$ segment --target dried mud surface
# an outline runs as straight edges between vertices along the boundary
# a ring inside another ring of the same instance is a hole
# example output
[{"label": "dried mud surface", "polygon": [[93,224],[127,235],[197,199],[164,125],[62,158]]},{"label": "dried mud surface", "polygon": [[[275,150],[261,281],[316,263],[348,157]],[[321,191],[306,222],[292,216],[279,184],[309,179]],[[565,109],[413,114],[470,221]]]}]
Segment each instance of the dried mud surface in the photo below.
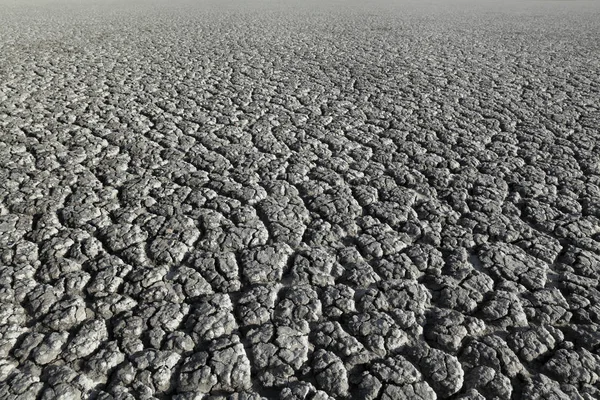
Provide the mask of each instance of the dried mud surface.
[{"label": "dried mud surface", "polygon": [[435,399],[600,399],[600,15],[590,2],[533,2],[515,9],[399,7],[376,12],[359,9],[284,10],[275,7],[258,10],[181,5],[177,6],[7,6],[0,16],[0,399],[9,399]]}]

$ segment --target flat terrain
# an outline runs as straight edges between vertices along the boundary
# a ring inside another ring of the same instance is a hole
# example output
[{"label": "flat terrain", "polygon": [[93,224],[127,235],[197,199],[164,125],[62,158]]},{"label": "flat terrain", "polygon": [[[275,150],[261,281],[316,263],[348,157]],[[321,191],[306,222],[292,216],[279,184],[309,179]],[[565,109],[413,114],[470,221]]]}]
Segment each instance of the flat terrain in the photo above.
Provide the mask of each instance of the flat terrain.
[{"label": "flat terrain", "polygon": [[600,3],[592,1],[525,1],[508,5],[478,2],[378,4],[375,8],[340,2],[315,7],[265,1],[254,4],[114,2],[2,2],[0,13],[0,399],[315,399],[600,399]]}]

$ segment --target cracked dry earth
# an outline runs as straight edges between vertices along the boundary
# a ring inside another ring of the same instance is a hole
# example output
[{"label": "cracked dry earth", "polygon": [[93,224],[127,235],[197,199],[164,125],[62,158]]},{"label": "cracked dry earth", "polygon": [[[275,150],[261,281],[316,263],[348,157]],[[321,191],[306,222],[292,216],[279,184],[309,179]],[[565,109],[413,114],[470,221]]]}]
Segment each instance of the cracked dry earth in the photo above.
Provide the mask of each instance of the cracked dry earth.
[{"label": "cracked dry earth", "polygon": [[245,10],[162,7],[65,8],[6,7],[0,18],[0,399],[8,399],[386,399],[600,399],[600,74],[599,13],[571,2],[532,2],[529,8],[501,11],[475,7],[444,10],[409,8],[397,12]]}]

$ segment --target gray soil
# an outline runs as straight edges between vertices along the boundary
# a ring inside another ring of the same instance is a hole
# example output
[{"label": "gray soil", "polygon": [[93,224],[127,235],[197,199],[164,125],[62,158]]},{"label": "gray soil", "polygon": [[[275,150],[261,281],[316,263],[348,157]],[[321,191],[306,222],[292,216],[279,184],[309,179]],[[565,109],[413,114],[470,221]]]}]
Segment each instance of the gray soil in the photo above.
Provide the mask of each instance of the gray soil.
[{"label": "gray soil", "polygon": [[74,2],[1,1],[0,18],[0,399],[288,399],[471,399],[600,399],[600,3],[592,1],[471,2],[378,4],[373,6],[335,2],[300,6],[273,1],[226,3]]}]

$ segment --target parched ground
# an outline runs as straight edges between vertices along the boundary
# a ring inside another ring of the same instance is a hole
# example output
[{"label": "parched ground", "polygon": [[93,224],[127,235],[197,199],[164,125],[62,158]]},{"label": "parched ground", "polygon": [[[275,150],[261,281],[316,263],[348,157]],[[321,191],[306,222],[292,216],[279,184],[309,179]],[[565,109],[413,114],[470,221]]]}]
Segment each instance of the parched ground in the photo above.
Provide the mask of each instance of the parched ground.
[{"label": "parched ground", "polygon": [[350,6],[341,2],[318,8],[291,8],[266,1],[257,6],[129,3],[40,4],[3,1],[0,17],[0,394],[2,399],[335,399],[600,399],[600,8],[598,2],[527,1],[509,6],[475,3]]}]

